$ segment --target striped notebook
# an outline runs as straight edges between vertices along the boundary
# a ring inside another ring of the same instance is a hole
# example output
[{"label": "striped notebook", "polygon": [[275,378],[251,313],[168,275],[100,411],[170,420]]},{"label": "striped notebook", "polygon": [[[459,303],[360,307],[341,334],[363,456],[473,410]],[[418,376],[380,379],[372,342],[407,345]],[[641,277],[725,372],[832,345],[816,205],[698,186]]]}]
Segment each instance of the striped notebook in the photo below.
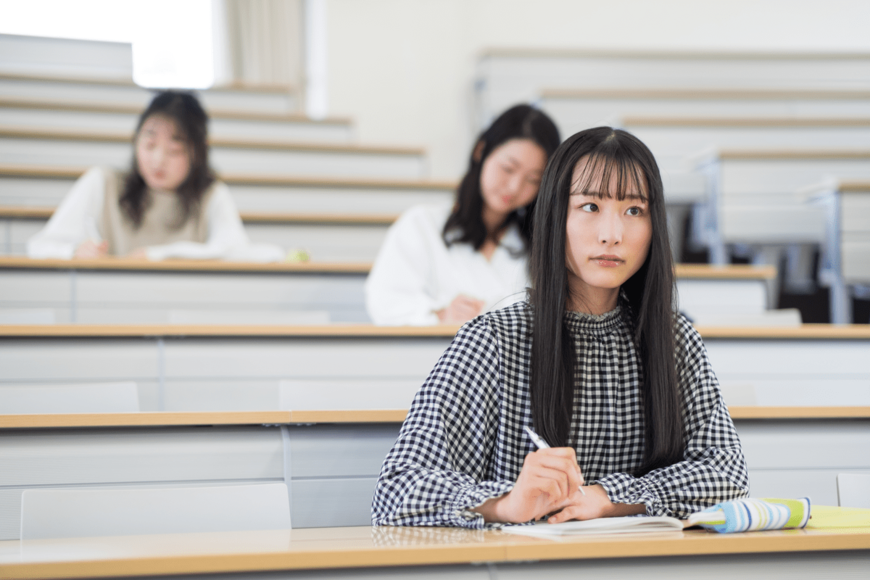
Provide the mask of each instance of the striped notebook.
[{"label": "striped notebook", "polygon": [[605,518],[582,521],[572,521],[556,524],[549,524],[544,521],[531,525],[511,525],[501,528],[505,532],[514,534],[547,537],[574,535],[653,532],[680,531],[688,527],[699,526],[721,533],[729,533],[805,527],[810,518],[811,504],[809,498],[789,499],[769,499],[740,499],[721,503],[691,515],[687,520],[658,516],[636,516]]}]

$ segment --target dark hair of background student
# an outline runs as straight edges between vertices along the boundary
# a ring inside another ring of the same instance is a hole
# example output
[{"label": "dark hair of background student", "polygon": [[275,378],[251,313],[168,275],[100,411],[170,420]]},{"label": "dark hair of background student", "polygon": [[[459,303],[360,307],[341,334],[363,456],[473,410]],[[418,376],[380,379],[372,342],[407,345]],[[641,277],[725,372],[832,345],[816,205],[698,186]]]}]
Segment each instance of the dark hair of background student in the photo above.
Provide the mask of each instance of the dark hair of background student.
[{"label": "dark hair of background student", "polygon": [[[548,159],[560,144],[559,132],[555,124],[545,113],[528,105],[517,105],[502,113],[478,138],[472,152],[468,169],[458,187],[456,203],[444,226],[442,236],[447,246],[457,242],[470,244],[476,251],[481,248],[488,237],[499,232],[488,232],[483,220],[483,198],[480,186],[482,164],[494,150],[511,139],[529,139],[542,148]],[[498,231],[502,231],[512,223],[516,223],[527,248],[531,241],[531,216],[535,201],[510,213]]]},{"label": "dark hair of background student", "polygon": [[181,212],[174,227],[180,228],[198,210],[203,194],[211,185],[215,179],[214,172],[209,168],[207,136],[208,116],[198,100],[191,93],[174,91],[164,91],[157,94],[139,118],[134,137],[134,153],[131,168],[126,177],[123,190],[119,200],[119,205],[129,219],[137,228],[141,226],[147,203],[147,185],[139,172],[135,152],[135,142],[143,125],[148,118],[157,115],[172,121],[181,137],[186,141],[190,157],[190,170],[187,177],[175,192],[181,203]]},{"label": "dark hair of background student", "polygon": [[586,168],[578,183],[588,183],[591,176],[602,175],[602,184],[611,183],[611,176],[616,174],[616,191],[600,191],[599,196],[614,195],[621,201],[630,189],[647,193],[652,226],[652,236],[646,261],[637,272],[621,286],[633,327],[635,345],[640,356],[645,429],[644,463],[636,475],[680,461],[683,457],[682,418],[675,357],[674,273],[667,228],[661,176],[653,155],[643,143],[627,132],[601,127],[583,131],[566,140],[550,159],[543,176],[535,210],[530,260],[532,287],[530,295],[533,320],[530,380],[531,409],[534,427],[551,445],[567,446],[576,385],[574,368],[579,364],[572,337],[566,326],[565,313],[570,296],[565,254],[567,216],[574,169],[580,159],[589,156]]}]

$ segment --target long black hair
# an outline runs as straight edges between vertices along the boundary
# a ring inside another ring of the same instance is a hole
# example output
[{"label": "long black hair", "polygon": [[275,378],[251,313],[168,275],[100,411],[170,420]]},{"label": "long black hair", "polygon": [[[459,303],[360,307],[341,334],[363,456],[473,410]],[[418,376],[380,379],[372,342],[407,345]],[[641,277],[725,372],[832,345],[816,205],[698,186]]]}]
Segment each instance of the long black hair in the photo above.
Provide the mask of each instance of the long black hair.
[{"label": "long black hair", "polygon": [[[566,223],[571,190],[578,185],[573,178],[574,169],[583,157],[588,159],[580,185],[588,184],[590,179],[601,175],[601,196],[611,195],[622,201],[631,188],[647,197],[652,226],[651,240],[646,260],[639,270],[620,287],[634,331],[634,341],[640,357],[645,428],[644,462],[637,474],[680,461],[683,454],[682,417],[675,359],[674,330],[674,277],[660,172],[652,154],[642,142],[628,132],[600,126],[577,133],[564,142],[551,158],[545,170],[534,216],[533,239],[530,253],[532,334],[530,381],[531,408],[534,427],[551,445],[568,445],[575,386],[576,349],[564,318],[570,294],[566,264]],[[615,174],[616,191],[606,191]]]},{"label": "long black hair", "polygon": [[175,192],[181,203],[181,212],[175,225],[179,229],[198,210],[203,194],[215,180],[214,172],[209,168],[207,136],[208,116],[194,95],[188,92],[164,91],[157,94],[139,118],[134,136],[134,153],[130,171],[126,175],[122,194],[119,199],[119,204],[124,213],[136,228],[140,227],[147,207],[147,185],[139,172],[135,151],[135,143],[146,120],[155,115],[171,120],[186,143],[190,156],[190,170],[186,178]]},{"label": "long black hair", "polygon": [[[444,226],[442,236],[446,245],[458,242],[471,244],[478,251],[492,232],[488,232],[483,220],[483,200],[480,185],[481,170],[484,162],[495,149],[511,139],[529,139],[542,148],[548,159],[560,144],[559,132],[555,124],[545,113],[528,105],[516,105],[503,113],[479,136],[471,154],[468,169],[458,188],[456,203]],[[516,222],[526,247],[531,243],[531,216],[535,201],[512,212],[506,218],[500,229]]]}]

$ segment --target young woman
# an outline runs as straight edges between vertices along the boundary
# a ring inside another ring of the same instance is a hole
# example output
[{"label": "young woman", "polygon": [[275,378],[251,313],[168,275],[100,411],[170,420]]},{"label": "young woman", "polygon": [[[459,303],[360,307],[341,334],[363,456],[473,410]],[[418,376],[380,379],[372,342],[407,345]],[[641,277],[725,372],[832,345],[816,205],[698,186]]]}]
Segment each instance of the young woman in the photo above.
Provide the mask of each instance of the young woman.
[{"label": "young woman", "polygon": [[[373,500],[373,522],[378,525],[429,525],[477,527],[500,522],[527,522],[551,514],[549,522],[646,513],[682,517],[716,503],[748,495],[748,476],[740,442],[721,396],[701,338],[685,318],[673,310],[674,275],[668,239],[661,178],[653,156],[641,142],[626,132],[603,127],[580,132],[561,145],[546,168],[535,212],[530,264],[533,281],[528,300],[480,317],[463,326],[418,393],[394,447],[385,459]],[[538,451],[524,430],[528,425],[553,447]]]},{"label": "young woman", "polygon": [[492,308],[505,306],[522,299],[528,279],[526,254],[531,232],[530,216],[547,159],[559,145],[559,134],[555,125],[544,113],[526,105],[518,105],[503,113],[478,139],[472,153],[468,170],[460,184],[454,206],[414,207],[403,214],[390,229],[365,286],[367,310],[375,324],[416,325],[464,322]]},{"label": "young woman", "polygon": [[[188,93],[168,91],[157,94],[140,117],[134,137],[134,157],[130,170],[125,173],[101,167],[93,167],[77,181],[42,230],[28,241],[28,256],[35,258],[94,258],[117,256],[158,260],[169,258],[207,259],[251,255],[250,245],[234,203],[227,187],[216,179],[208,163],[207,127],[208,117],[196,98]],[[259,248],[260,258],[273,259],[281,256],[266,256],[282,250],[276,248]]]}]

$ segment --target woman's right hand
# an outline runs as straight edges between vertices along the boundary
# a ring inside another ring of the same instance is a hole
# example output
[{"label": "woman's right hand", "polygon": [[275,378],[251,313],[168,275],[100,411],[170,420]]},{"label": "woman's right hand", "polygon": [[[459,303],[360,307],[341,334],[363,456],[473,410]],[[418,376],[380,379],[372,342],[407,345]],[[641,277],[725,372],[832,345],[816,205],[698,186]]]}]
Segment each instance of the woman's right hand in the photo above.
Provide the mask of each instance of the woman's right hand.
[{"label": "woman's right hand", "polygon": [[482,514],[487,522],[520,523],[538,519],[571,503],[573,498],[580,493],[578,488],[585,483],[573,448],[563,447],[557,448],[541,449],[526,456],[521,472],[512,491],[503,496],[489,500],[473,510]]},{"label": "woman's right hand", "polygon": [[456,296],[446,308],[436,311],[439,321],[444,324],[459,323],[464,323],[479,315],[482,311],[485,304],[483,300],[476,299],[466,295],[461,294]]},{"label": "woman's right hand", "polygon": [[108,256],[108,242],[104,240],[98,243],[91,240],[86,240],[79,245],[75,252],[74,257],[79,258],[92,259],[104,257]]}]

